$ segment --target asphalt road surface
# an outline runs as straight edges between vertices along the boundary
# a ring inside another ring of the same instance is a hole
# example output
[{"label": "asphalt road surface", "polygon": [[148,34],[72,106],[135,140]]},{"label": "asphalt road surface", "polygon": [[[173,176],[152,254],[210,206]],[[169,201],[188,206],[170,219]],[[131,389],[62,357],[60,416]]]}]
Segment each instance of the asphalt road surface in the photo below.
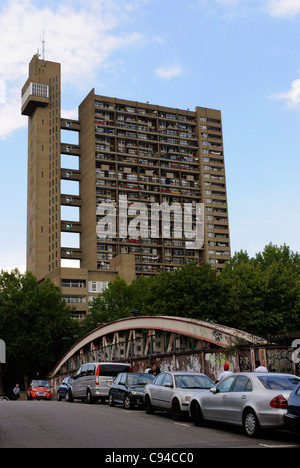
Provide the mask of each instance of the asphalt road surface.
[{"label": "asphalt road surface", "polygon": [[[4,402],[0,401],[0,448],[91,448],[118,449],[122,448],[135,449],[167,449],[171,451],[184,452],[199,448],[299,448],[296,439],[289,433],[285,431],[267,431],[260,439],[251,439],[245,436],[240,428],[216,424],[210,424],[202,428],[196,427],[188,420],[181,422],[174,422],[167,413],[157,413],[153,415],[147,415],[144,410],[138,409],[127,411],[120,407],[110,407],[99,403],[90,405],[80,402],[70,403],[54,401],[14,401]],[[117,449],[114,456],[119,453]]]}]

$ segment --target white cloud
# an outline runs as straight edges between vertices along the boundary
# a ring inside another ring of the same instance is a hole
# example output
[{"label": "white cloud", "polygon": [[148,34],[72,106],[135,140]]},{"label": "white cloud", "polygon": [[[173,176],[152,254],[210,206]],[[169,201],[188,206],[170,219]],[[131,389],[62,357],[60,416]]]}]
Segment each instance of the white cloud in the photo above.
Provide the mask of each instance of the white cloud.
[{"label": "white cloud", "polygon": [[163,79],[168,80],[172,78],[176,77],[182,74],[182,68],[178,66],[169,66],[171,67],[165,66],[163,66],[155,70],[155,72],[156,76]]},{"label": "white cloud", "polygon": [[300,79],[295,79],[292,83],[291,87],[287,92],[276,93],[271,96],[271,98],[281,100],[285,100],[287,103],[288,107],[295,107],[300,108]]},{"label": "white cloud", "polygon": [[[243,9],[248,8],[261,9],[272,16],[277,17],[293,17],[300,14],[300,0],[213,0],[213,2],[221,7],[227,8],[232,11],[229,16],[237,13],[243,11]],[[206,4],[211,4],[211,0],[206,0]]]},{"label": "white cloud", "polygon": [[12,95],[6,96],[4,103],[0,103],[0,123],[1,121],[0,130],[0,140],[4,139],[13,131],[27,126],[27,119],[20,115],[21,104],[20,93],[20,89],[17,89]]},{"label": "white cloud", "polygon": [[76,106],[76,108],[69,110],[65,110],[63,108],[61,112],[62,118],[69,119],[73,120],[71,119],[77,120],[78,118],[78,109]]},{"label": "white cloud", "polygon": [[273,16],[277,17],[294,16],[300,14],[300,1],[298,0],[270,0],[267,5],[267,11]]},{"label": "white cloud", "polygon": [[[123,0],[105,0],[91,1],[75,0],[71,2],[49,2],[49,6],[44,6],[33,0],[5,0],[0,7],[1,53],[0,81],[1,85],[1,96],[0,109],[1,127],[0,138],[4,138],[17,128],[26,125],[26,118],[22,124],[19,117],[20,111],[20,91],[28,75],[28,64],[31,58],[41,46],[40,39],[44,30],[46,45],[46,59],[62,63],[62,79],[64,84],[70,83],[79,85],[85,79],[91,80],[97,68],[103,66],[113,51],[134,44],[141,42],[141,35],[134,32],[126,34],[113,32],[127,17],[128,13],[127,8],[129,3]],[[3,93],[3,87],[7,92],[4,100]],[[138,5],[130,3],[132,9]]]},{"label": "white cloud", "polygon": [[26,272],[26,265],[17,265],[13,266],[1,267],[1,271],[2,271],[6,272],[11,273],[13,270],[18,269],[21,274],[27,273]]}]

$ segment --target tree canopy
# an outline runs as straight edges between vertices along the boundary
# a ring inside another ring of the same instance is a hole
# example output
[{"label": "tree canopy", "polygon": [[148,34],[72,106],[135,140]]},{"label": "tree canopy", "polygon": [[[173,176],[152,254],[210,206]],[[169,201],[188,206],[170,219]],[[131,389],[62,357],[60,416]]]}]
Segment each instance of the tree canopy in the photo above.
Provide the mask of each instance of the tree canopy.
[{"label": "tree canopy", "polygon": [[269,244],[263,251],[252,258],[244,251],[237,252],[223,270],[219,273],[208,264],[200,264],[190,263],[180,268],[173,273],[164,272],[153,277],[136,278],[130,286],[119,278],[114,282],[109,284],[108,288],[90,304],[90,313],[83,325],[85,331],[89,331],[99,325],[135,314],[146,315],[170,315],[211,321],[243,330],[261,336],[276,335],[300,329],[300,259],[298,253],[293,253],[286,245],[279,247]]},{"label": "tree canopy", "polygon": [[72,311],[62,299],[61,290],[49,280],[39,283],[31,273],[21,274],[17,269],[10,273],[2,271],[0,275],[0,337],[6,342],[7,358],[6,366],[2,366],[4,372],[13,372],[17,375],[24,375],[25,387],[29,377],[36,376],[37,371],[41,376],[50,370],[52,366],[70,346],[70,340],[79,335],[79,324],[72,319]]},{"label": "tree canopy", "polygon": [[152,277],[138,277],[129,285],[123,280],[119,278],[109,284],[108,288],[90,303],[89,315],[81,324],[72,318],[72,310],[63,300],[60,289],[49,280],[40,283],[31,273],[22,274],[17,270],[10,273],[2,271],[0,275],[0,339],[5,341],[7,349],[7,365],[0,364],[0,394],[3,390],[1,376],[9,374],[24,376],[25,387],[29,377],[46,375],[70,346],[82,336],[103,324],[137,314],[142,316],[153,315],[177,316],[215,322],[249,332],[259,336],[266,337],[282,334],[300,329],[300,256],[285,245],[279,247],[269,244],[251,259],[246,251],[237,252],[219,274],[210,264],[189,263],[178,269],[173,273],[165,272]]}]

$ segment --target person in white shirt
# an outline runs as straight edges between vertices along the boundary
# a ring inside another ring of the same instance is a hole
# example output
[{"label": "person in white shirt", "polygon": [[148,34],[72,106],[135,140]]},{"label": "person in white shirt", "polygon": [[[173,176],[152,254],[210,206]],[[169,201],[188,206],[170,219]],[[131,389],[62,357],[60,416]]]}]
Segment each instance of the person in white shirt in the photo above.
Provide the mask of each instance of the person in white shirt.
[{"label": "person in white shirt", "polygon": [[221,382],[223,380],[227,377],[233,374],[233,372],[229,371],[229,366],[226,362],[224,365],[224,370],[219,376],[217,380],[217,382]]},{"label": "person in white shirt", "polygon": [[267,368],[261,365],[261,363],[258,359],[255,364],[256,364],[256,367],[255,372],[268,372]]}]

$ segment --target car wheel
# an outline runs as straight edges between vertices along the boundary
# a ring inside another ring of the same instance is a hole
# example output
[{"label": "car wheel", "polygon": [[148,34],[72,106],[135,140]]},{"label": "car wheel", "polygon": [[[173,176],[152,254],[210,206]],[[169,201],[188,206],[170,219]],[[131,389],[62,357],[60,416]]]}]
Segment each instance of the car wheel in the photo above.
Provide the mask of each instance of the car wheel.
[{"label": "car wheel", "polygon": [[109,405],[110,407],[114,407],[115,405],[114,401],[113,400],[113,396],[111,392],[109,394]]},{"label": "car wheel", "polygon": [[173,420],[176,421],[180,421],[182,416],[182,414],[179,401],[176,399],[175,399],[172,404],[171,415]]},{"label": "car wheel", "polygon": [[133,408],[133,406],[130,399],[129,395],[125,395],[124,400],[124,407],[127,411],[128,410]]},{"label": "car wheel", "polygon": [[86,395],[86,400],[87,404],[92,404],[93,402],[94,401],[90,390],[88,388]]},{"label": "car wheel", "polygon": [[65,396],[66,397],[64,397],[66,402],[70,401],[69,400],[69,393],[70,392],[66,391]]},{"label": "car wheel", "polygon": [[68,401],[71,403],[75,402],[74,401],[74,399],[71,389],[69,391]]},{"label": "car wheel", "polygon": [[254,411],[250,409],[248,410],[246,410],[246,411],[243,418],[243,427],[245,432],[248,437],[253,437],[253,438],[258,436],[260,432],[260,428],[258,420],[256,415]]},{"label": "car wheel", "polygon": [[62,398],[59,392],[57,394],[57,401],[59,401],[59,403],[62,399]]},{"label": "car wheel", "polygon": [[145,408],[146,414],[154,414],[154,412],[151,402],[150,397],[147,395],[145,398]]},{"label": "car wheel", "polygon": [[191,418],[195,425],[196,426],[200,427],[203,426],[204,422],[202,411],[200,406],[198,402],[194,403],[192,408],[191,409]]}]

